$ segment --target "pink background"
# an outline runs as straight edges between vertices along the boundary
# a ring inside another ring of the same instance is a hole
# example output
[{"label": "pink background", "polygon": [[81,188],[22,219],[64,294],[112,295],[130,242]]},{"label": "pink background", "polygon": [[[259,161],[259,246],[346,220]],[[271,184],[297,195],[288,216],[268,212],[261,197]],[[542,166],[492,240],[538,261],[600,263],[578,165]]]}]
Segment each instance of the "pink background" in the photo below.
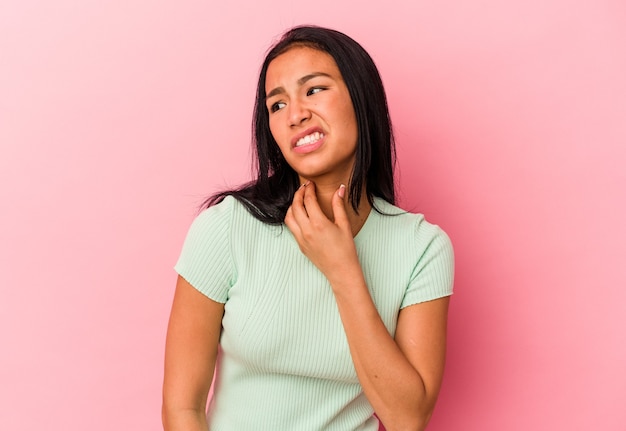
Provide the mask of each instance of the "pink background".
[{"label": "pink background", "polygon": [[622,0],[438,1],[379,1],[255,2],[148,1],[22,0],[0,4],[0,289],[0,428],[10,430],[159,430],[163,345],[175,274],[172,268],[197,205],[207,193],[249,179],[249,131],[256,75],[264,53],[273,38],[292,24],[313,23],[338,28],[361,42],[377,61],[387,88],[398,142],[401,203],[441,225],[452,237],[457,252],[457,283],[451,308],[448,364],[443,390],[429,430],[622,430],[626,421],[626,263],[626,4]]}]

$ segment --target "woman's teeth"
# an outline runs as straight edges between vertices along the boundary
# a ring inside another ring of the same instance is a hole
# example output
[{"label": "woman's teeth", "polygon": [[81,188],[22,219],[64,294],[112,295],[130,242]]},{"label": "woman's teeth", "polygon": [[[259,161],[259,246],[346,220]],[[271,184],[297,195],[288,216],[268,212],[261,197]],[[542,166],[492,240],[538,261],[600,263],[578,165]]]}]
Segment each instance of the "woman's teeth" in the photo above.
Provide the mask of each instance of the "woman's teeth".
[{"label": "woman's teeth", "polygon": [[325,136],[324,135],[324,134],[319,132],[315,132],[302,138],[297,141],[296,146],[297,147],[298,147],[311,144],[316,142]]}]

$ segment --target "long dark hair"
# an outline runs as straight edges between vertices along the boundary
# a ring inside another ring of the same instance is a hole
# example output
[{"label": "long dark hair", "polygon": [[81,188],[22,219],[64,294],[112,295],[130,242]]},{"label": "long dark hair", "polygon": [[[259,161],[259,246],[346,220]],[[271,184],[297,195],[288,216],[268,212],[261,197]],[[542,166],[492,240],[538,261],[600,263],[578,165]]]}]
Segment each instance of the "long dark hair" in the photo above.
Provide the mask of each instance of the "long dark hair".
[{"label": "long dark hair", "polygon": [[242,203],[257,219],[270,224],[282,224],[295,192],[300,185],[298,174],[288,165],[270,131],[265,88],[266,72],[271,61],[294,46],[306,46],[328,53],[335,61],[348,89],[356,116],[358,136],[355,162],[348,189],[350,202],[355,211],[358,209],[364,184],[368,201],[374,207],[373,197],[377,196],[390,203],[395,204],[394,172],[395,160],[395,145],[385,92],[379,73],[371,57],[356,41],[339,31],[313,26],[298,26],[287,31],[269,51],[262,65],[259,77],[253,119],[253,140],[256,158],[256,179],[236,189],[219,192],[206,200],[202,207],[208,207],[220,202],[227,196],[232,196]]}]

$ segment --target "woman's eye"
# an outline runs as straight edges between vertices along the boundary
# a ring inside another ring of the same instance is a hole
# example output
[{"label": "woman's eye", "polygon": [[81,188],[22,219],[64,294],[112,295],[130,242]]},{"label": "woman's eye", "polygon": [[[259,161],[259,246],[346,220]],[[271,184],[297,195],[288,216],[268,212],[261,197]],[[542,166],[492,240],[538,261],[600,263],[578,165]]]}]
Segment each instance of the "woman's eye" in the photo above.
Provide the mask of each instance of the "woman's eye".
[{"label": "woman's eye", "polygon": [[285,103],[283,102],[276,102],[270,106],[270,110],[272,113],[277,111],[281,109],[285,106]]},{"label": "woman's eye", "polygon": [[309,96],[320,92],[324,90],[326,88],[322,87],[313,87],[307,91],[307,96]]}]

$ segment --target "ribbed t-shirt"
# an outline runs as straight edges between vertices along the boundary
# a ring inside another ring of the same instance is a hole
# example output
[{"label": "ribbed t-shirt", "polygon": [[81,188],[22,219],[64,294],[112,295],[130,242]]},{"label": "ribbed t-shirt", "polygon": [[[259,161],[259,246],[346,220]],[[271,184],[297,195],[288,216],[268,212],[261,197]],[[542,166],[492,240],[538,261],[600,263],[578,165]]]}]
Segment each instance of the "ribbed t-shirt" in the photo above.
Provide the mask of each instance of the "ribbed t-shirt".
[{"label": "ribbed t-shirt", "polygon": [[[194,287],[212,300],[225,304],[213,395],[208,408],[209,430],[215,431],[270,430],[310,431],[329,430],[378,430],[378,422],[358,380],[334,297],[327,279],[300,250],[295,239],[287,227],[266,224],[255,218],[234,198],[226,197],[222,202],[203,211],[193,221],[186,238],[175,270]],[[400,308],[450,295],[453,283],[453,253],[450,240],[441,228],[425,221],[423,215],[408,213],[377,197],[366,221],[354,240],[367,285],[377,309],[390,334],[394,336]]]}]

